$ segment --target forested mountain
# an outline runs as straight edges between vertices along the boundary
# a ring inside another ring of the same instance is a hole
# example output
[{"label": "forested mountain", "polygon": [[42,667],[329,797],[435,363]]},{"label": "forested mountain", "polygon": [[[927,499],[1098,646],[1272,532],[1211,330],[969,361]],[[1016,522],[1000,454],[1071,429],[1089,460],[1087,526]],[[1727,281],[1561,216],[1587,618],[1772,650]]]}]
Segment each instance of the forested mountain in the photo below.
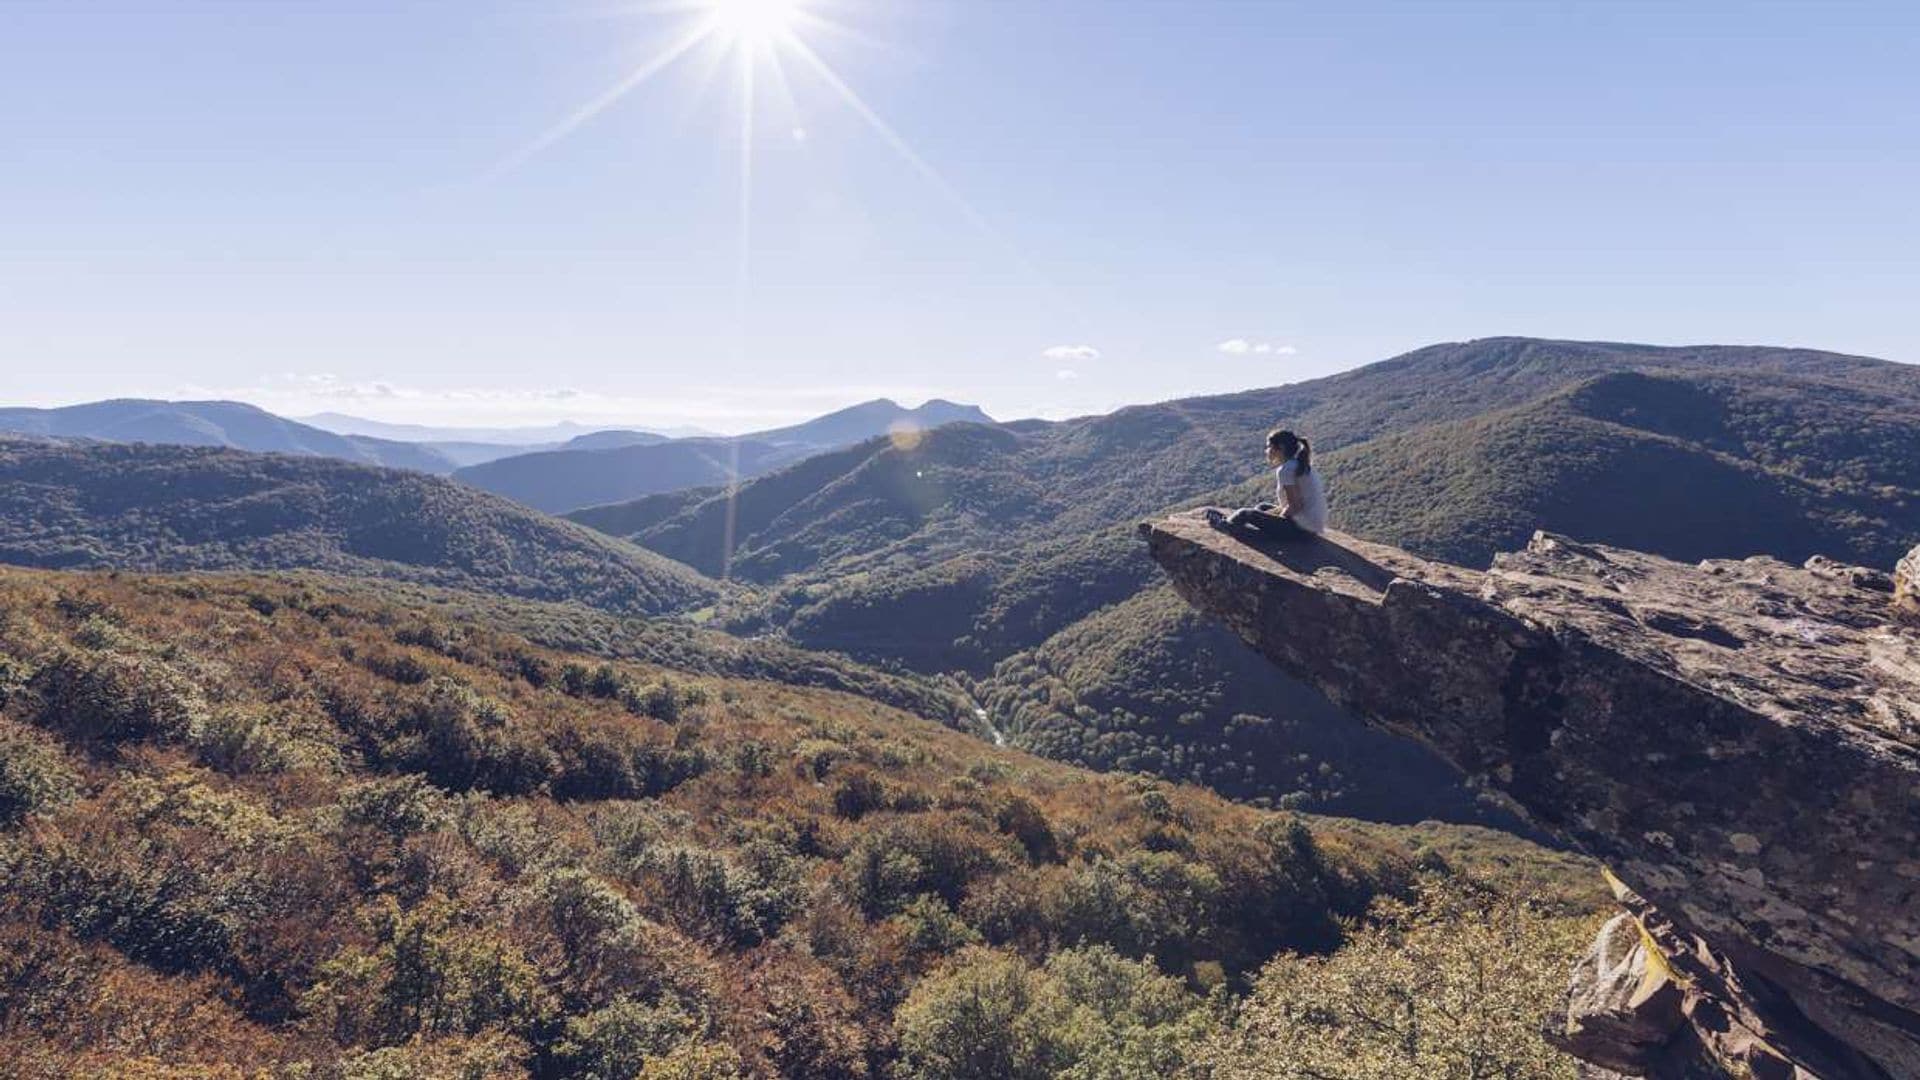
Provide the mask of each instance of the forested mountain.
[{"label": "forested mountain", "polygon": [[[1137,547],[1132,522],[1168,506],[1262,498],[1261,435],[1280,422],[1311,436],[1331,489],[1335,525],[1431,555],[1477,565],[1540,528],[1685,558],[1770,553],[1797,560],[1812,554],[1887,566],[1920,530],[1920,367],[1808,350],[1735,347],[1667,348],[1616,344],[1494,339],[1431,347],[1339,376],[1267,390],[1142,406],[1068,423],[948,427],[909,447],[881,440],[810,460],[726,492],[680,493],[576,513],[575,518],[702,568],[767,586],[759,606],[730,615],[742,627],[779,629],[796,642],[929,670],[969,670],[1003,710],[1025,699],[1017,684],[1036,660],[1020,659],[997,686],[995,668],[1159,579]],[[1115,744],[1109,733],[1132,709],[1051,710],[1044,744],[1081,761],[1105,757],[1064,747]],[[1127,673],[1075,663],[1058,684],[1081,702],[1124,700]],[[1169,687],[1197,702],[1233,673],[1224,663]],[[1016,741],[1043,739],[1007,711],[996,717]],[[1298,702],[1281,696],[1261,715],[1283,725]],[[1073,638],[1077,649],[1122,656],[1094,642],[1092,626]],[[1067,738],[1061,726],[1090,710],[1083,733]],[[1203,730],[1217,732],[1234,718],[1212,715]],[[1131,750],[1126,760],[1160,760]]]},{"label": "forested mountain", "polygon": [[[0,570],[0,1016],[10,1069],[26,1076],[609,1077],[985,1080],[989,1077],[1196,1075],[1206,1062],[1258,1057],[1287,1001],[1322,995],[1330,1006],[1286,1027],[1289,1044],[1467,1061],[1515,1076],[1572,1077],[1539,1037],[1539,1018],[1564,982],[1563,958],[1590,929],[1600,900],[1591,866],[1489,833],[1365,828],[1258,811],[1195,789],[1090,773],[1004,750],[860,696],[551,651],[491,626],[305,577],[150,577]],[[1416,1041],[1351,1030],[1346,1014],[1455,986]],[[1382,952],[1404,940],[1445,942],[1416,973],[1381,968]]]},{"label": "forested mountain", "polygon": [[0,439],[0,562],[43,567],[202,570],[305,568],[473,589],[538,599],[571,600],[622,613],[667,613],[704,606],[718,594],[716,586],[696,572],[661,556],[441,478],[316,458],[134,444],[82,443]]},{"label": "forested mountain", "polygon": [[173,445],[217,447],[263,452],[324,456],[349,461],[449,474],[457,465],[455,457],[428,446],[364,436],[343,435],[280,417],[251,405],[228,401],[171,401],[120,399],[56,408],[0,408],[0,432],[20,434]]},{"label": "forested mountain", "polygon": [[458,471],[461,480],[551,513],[722,484],[762,475],[820,453],[855,444],[895,430],[917,434],[951,423],[993,423],[979,408],[934,399],[912,410],[885,399],[859,404],[794,426],[729,438],[685,439],[663,442],[621,440],[615,432],[575,440],[559,450],[519,455]]},{"label": "forested mountain", "polygon": [[1492,551],[1515,549],[1536,527],[1683,559],[1763,552],[1796,562],[1816,554],[1877,566],[1891,565],[1920,531],[1920,391],[1774,373],[1621,372],[1592,378],[1522,406],[1351,445],[1326,457],[1327,474],[1339,482],[1341,527],[1434,556],[1479,565]]}]

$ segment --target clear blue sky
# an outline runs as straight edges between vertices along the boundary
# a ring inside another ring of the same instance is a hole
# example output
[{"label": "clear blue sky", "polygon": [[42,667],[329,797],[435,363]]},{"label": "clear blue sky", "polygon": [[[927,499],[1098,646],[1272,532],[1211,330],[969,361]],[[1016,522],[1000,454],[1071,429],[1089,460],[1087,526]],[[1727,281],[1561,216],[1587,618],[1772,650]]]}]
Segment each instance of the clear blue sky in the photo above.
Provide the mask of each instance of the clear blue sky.
[{"label": "clear blue sky", "polygon": [[560,140],[521,152],[709,13],[583,0],[0,1],[0,399],[42,404],[126,394],[238,396],[293,413],[328,408],[397,420],[488,423],[580,417],[738,429],[881,394],[973,400],[1004,416],[1087,412],[1142,400],[1293,382],[1439,340],[1517,334],[1652,341],[1797,344],[1920,361],[1920,4],[1282,3],[816,0],[793,29],[898,138],[891,143],[787,43],[756,49],[750,239],[741,258],[741,71],[721,34]]}]

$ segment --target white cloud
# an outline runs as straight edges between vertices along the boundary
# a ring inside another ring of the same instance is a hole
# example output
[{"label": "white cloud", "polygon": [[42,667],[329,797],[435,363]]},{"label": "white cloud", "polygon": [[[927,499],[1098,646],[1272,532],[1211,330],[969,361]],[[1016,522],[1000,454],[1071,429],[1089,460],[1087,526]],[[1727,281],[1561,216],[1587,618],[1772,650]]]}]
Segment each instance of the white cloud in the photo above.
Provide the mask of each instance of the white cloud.
[{"label": "white cloud", "polygon": [[1218,343],[1215,348],[1221,353],[1234,356],[1262,355],[1291,356],[1297,354],[1298,349],[1291,345],[1237,338],[1233,338]]},{"label": "white cloud", "polygon": [[1099,360],[1102,354],[1097,348],[1089,345],[1073,345],[1063,344],[1052,346],[1044,350],[1041,355],[1047,359],[1060,362],[1089,362]]},{"label": "white cloud", "polygon": [[1071,381],[1077,379],[1079,376],[1077,371],[1070,369],[1061,369],[1056,372],[1056,379],[1063,381]]}]

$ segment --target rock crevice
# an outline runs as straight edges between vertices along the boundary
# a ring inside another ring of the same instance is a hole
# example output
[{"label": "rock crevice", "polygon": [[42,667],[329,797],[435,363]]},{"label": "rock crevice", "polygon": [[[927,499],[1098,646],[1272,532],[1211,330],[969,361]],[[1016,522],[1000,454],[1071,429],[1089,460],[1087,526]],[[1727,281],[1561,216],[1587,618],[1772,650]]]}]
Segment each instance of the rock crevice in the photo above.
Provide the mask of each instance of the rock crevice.
[{"label": "rock crevice", "polygon": [[[1920,550],[1894,576],[1817,559],[1800,568],[1764,558],[1686,564],[1542,534],[1483,573],[1425,561],[1401,551],[1336,534],[1315,542],[1256,547],[1183,515],[1142,525],[1150,549],[1186,600],[1219,617],[1259,651],[1368,721],[1424,742],[1537,824],[1601,859],[1623,883],[1623,904],[1674,970],[1690,970],[1682,1028],[1709,1060],[1754,1075],[1920,1078],[1920,627],[1908,618]],[[1659,1056],[1641,1047],[1643,1074],[1683,1075],[1669,1046]]]}]

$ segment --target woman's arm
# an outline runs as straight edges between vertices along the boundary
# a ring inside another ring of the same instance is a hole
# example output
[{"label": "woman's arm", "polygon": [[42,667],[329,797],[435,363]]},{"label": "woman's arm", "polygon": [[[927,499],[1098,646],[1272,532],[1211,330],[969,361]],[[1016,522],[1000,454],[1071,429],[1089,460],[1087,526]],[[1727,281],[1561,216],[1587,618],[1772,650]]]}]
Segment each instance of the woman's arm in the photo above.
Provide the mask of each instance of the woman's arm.
[{"label": "woman's arm", "polygon": [[1304,509],[1305,500],[1300,490],[1296,462],[1288,461],[1277,472],[1279,492],[1282,504],[1279,510],[1280,517],[1290,517],[1298,511]]},{"label": "woman's arm", "polygon": [[1291,517],[1298,511],[1303,509],[1305,500],[1297,483],[1288,483],[1281,487],[1283,504],[1279,511],[1281,517]]}]

